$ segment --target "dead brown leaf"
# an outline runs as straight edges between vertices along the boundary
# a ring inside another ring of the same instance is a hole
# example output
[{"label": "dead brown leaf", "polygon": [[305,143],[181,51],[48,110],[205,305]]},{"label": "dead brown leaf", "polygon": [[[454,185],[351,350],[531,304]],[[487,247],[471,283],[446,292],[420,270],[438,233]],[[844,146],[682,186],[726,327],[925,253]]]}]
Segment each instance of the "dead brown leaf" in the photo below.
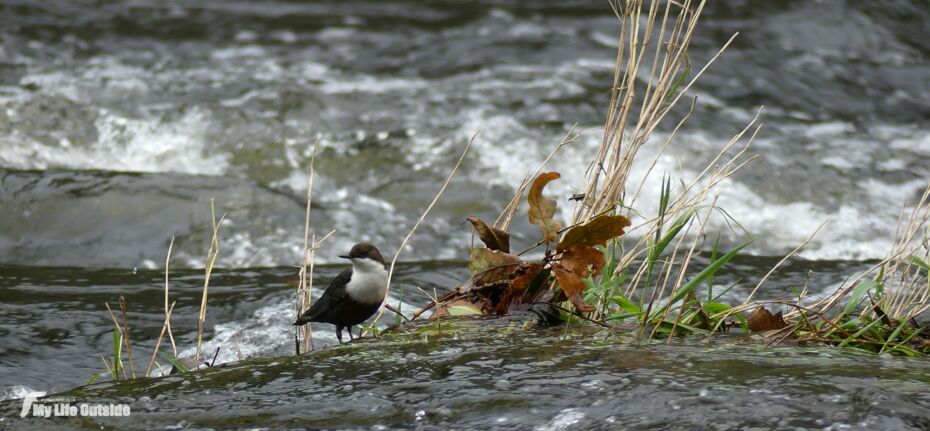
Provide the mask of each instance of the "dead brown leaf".
[{"label": "dead brown leaf", "polygon": [[565,250],[573,245],[578,244],[588,246],[593,246],[597,245],[606,246],[608,240],[621,236],[624,232],[624,228],[631,225],[630,220],[623,216],[602,214],[582,225],[576,226],[569,229],[563,238],[555,248],[559,251]]},{"label": "dead brown leaf", "polygon": [[562,267],[577,274],[580,278],[585,278],[590,276],[599,274],[605,263],[605,257],[603,253],[593,247],[576,243],[564,250],[559,261]]},{"label": "dead brown leaf", "polygon": [[557,240],[559,231],[562,227],[561,223],[553,220],[556,211],[557,203],[555,200],[547,199],[542,196],[542,192],[545,186],[551,181],[562,177],[558,172],[549,172],[538,175],[530,188],[528,195],[529,211],[529,222],[540,227],[544,240],[548,242]]},{"label": "dead brown leaf", "polygon": [[536,263],[525,263],[520,269],[521,275],[519,272],[515,273],[516,277],[511,281],[511,289],[513,293],[519,293],[526,289],[529,285],[542,269],[542,264]]},{"label": "dead brown leaf", "polygon": [[759,306],[748,316],[747,321],[748,326],[751,332],[757,332],[782,329],[788,325],[786,321],[784,320],[782,312],[780,311],[774,315],[763,306]]},{"label": "dead brown leaf", "polygon": [[580,312],[591,312],[596,311],[594,307],[588,304],[583,300],[582,296],[585,286],[580,276],[576,273],[567,269],[560,264],[553,264],[552,269],[561,288],[567,297],[575,306]]},{"label": "dead brown leaf", "polygon": [[510,253],[510,243],[509,245],[510,234],[503,230],[489,225],[477,216],[472,216],[467,219],[472,225],[481,240],[488,249]]},{"label": "dead brown leaf", "polygon": [[516,264],[520,262],[519,257],[515,255],[507,253],[493,251],[486,248],[472,248],[470,252],[470,257],[468,267],[473,275],[484,273],[495,269],[500,268],[508,272],[513,272]]}]

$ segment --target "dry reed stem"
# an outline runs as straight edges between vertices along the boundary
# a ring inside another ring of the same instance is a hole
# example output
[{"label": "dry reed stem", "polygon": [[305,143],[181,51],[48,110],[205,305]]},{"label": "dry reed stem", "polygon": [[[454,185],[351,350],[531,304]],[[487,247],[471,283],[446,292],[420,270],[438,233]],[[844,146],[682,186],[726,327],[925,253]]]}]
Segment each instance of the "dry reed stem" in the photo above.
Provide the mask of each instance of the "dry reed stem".
[{"label": "dry reed stem", "polygon": [[199,363],[202,351],[202,343],[207,307],[208,293],[209,283],[213,268],[219,253],[218,232],[219,227],[225,218],[225,213],[218,222],[215,216],[215,200],[211,197],[211,211],[212,233],[211,245],[208,249],[205,272],[204,286],[201,300],[200,311],[198,322],[198,329],[195,362]]},{"label": "dry reed stem", "polygon": [[124,330],[128,361],[130,366],[130,372],[133,378],[137,378],[134,367],[134,362],[130,339],[130,327],[128,322],[126,302],[124,297],[121,292],[119,299],[119,301]]},{"label": "dry reed stem", "polygon": [[791,257],[799,251],[810,242],[825,225],[829,223],[828,219],[819,225],[801,244],[787,254],[778,262],[770,270],[756,285],[750,293],[744,302],[747,302],[751,301],[757,291],[778,268]]},{"label": "dry reed stem", "polygon": [[[623,138],[631,111],[636,88],[636,75],[654,32],[653,26],[657,15],[657,3],[653,2],[650,8],[644,38],[639,41],[642,2],[627,2],[628,7],[620,14],[618,5],[612,5],[621,22],[620,39],[629,43],[621,43],[618,48],[613,89],[602,144],[594,161],[589,165],[586,204],[578,207],[572,221],[585,221],[602,208],[613,205],[622,199],[623,189],[637,151],[644,144],[655,127],[691,86],[728,46],[732,39],[720,50],[676,96],[670,103],[663,103],[674,83],[675,73],[686,59],[685,53],[698,18],[704,5],[703,0],[694,12],[690,12],[691,1],[679,4],[682,9],[668,39],[664,39],[670,7],[667,3],[662,19],[656,51],[658,57],[662,44],[668,47],[657,79],[656,74],[657,58],[653,58],[653,66],[639,112],[639,119],[632,131],[633,137],[627,142]],[[600,180],[602,171],[606,178]],[[600,186],[600,192],[595,195]]]},{"label": "dry reed stem", "polygon": [[145,377],[150,377],[152,367],[155,362],[157,354],[160,348],[163,338],[166,333],[167,329],[170,325],[170,316],[173,311],[176,302],[175,300],[165,312],[165,321],[162,327],[160,334],[158,338],[149,363],[146,370]]},{"label": "dry reed stem", "polygon": [[[388,273],[388,277],[385,295],[385,301],[388,296],[390,291],[390,286],[397,259],[409,240],[413,235],[419,226],[429,213],[449,184],[460,166],[472,144],[477,138],[479,133],[477,131],[468,141],[460,157],[449,174],[441,187],[431,202],[405,237],[393,257],[391,263]],[[372,323],[372,325],[376,324],[384,314],[384,308],[381,307],[376,317]]]},{"label": "dry reed stem", "polygon": [[177,349],[171,328],[170,320],[170,316],[168,304],[169,298],[169,268],[171,255],[175,238],[173,235],[169,244],[165,262],[165,314],[167,331],[173,351],[174,357],[177,358]]},{"label": "dry reed stem", "polygon": [[[314,144],[309,165],[309,171],[305,218],[305,228],[303,246],[302,261],[299,273],[299,280],[297,290],[297,303],[295,320],[309,308],[311,300],[312,276],[312,265],[313,257],[308,256],[308,242],[310,234],[312,194],[315,171],[315,160],[318,149],[319,139]],[[306,353],[312,346],[312,331],[311,324],[309,323],[297,330],[299,334],[302,330],[305,343],[304,350]],[[307,272],[308,262],[309,258],[311,262],[311,269],[309,277]],[[312,245],[316,245],[315,234]],[[299,347],[297,353],[300,354]],[[308,277],[310,278],[309,284]]]},{"label": "dry reed stem", "polygon": [[572,135],[575,131],[577,124],[574,124],[562,139],[558,145],[554,148],[531,175],[526,175],[521,181],[521,183],[514,195],[495,222],[495,226],[503,230],[508,231],[514,215],[519,208],[524,193],[531,179],[536,177],[554,156],[565,146],[573,143],[585,133],[584,131]]}]

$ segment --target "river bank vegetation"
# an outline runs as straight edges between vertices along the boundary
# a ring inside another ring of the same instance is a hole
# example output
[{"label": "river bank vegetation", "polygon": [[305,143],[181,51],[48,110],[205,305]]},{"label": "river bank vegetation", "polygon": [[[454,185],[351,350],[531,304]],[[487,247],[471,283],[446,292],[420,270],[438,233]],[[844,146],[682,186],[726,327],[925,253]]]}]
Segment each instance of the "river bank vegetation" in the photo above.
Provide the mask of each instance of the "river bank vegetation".
[{"label": "river bank vegetation", "polygon": [[[642,187],[657,161],[642,158],[640,148],[658,145],[657,159],[674,143],[677,134],[684,133],[698,100],[688,95],[691,88],[738,35],[734,34],[713,57],[695,62],[687,52],[705,2],[639,1],[612,2],[619,21],[619,43],[602,141],[584,168],[586,182],[576,196],[553,199],[545,187],[562,176],[541,166],[525,178],[494,223],[464,213],[477,238],[467,261],[471,279],[412,313],[390,305],[400,331],[408,320],[449,319],[470,315],[497,316],[515,313],[537,313],[547,324],[592,325],[605,331],[626,333],[641,341],[672,341],[681,336],[711,336],[727,332],[759,333],[766,343],[818,343],[873,352],[917,356],[930,354],[930,334],[920,316],[930,307],[930,230],[930,188],[915,202],[903,203],[893,251],[866,272],[853,274],[829,296],[813,297],[807,285],[798,286],[793,297],[766,297],[765,282],[807,242],[800,244],[775,265],[740,303],[726,303],[722,298],[732,286],[717,286],[714,279],[755,238],[717,204],[719,189],[758,158],[751,153],[753,139],[762,132],[761,111],[726,143],[703,171],[693,178],[664,177],[656,214],[640,212]],[[108,374],[114,381],[169,373],[170,367],[184,372],[213,362],[201,348],[209,296],[210,277],[218,256],[220,218],[213,216],[213,237],[207,253],[196,349],[194,358],[179,358],[170,323],[174,304],[169,302],[169,248],[165,276],[164,325],[145,371],[132,362],[130,326],[124,301],[120,303],[120,313],[109,312],[114,324],[112,357],[102,357],[105,369],[90,381]],[[311,160],[303,250],[295,295],[295,317],[310,307],[314,255],[331,233],[319,238],[310,234],[313,169]],[[519,248],[510,242],[509,226],[515,217],[525,217],[540,230],[540,241]],[[742,242],[722,248],[718,233],[706,230],[711,217],[724,217],[744,238]],[[401,250],[438,200],[459,167],[457,163],[437,194],[399,246],[390,266],[391,273]],[[293,335],[297,354],[309,352],[313,346],[309,324]],[[573,129],[548,157],[559,157],[559,149],[576,141],[577,134]],[[660,140],[653,132],[666,121],[675,123],[671,133]],[[633,165],[649,166],[643,178],[633,178]],[[831,226],[826,223],[810,227],[811,237]],[[378,317],[365,331],[379,336]],[[697,265],[697,256],[707,257],[707,265]],[[171,354],[160,353],[166,344],[171,344]]]}]

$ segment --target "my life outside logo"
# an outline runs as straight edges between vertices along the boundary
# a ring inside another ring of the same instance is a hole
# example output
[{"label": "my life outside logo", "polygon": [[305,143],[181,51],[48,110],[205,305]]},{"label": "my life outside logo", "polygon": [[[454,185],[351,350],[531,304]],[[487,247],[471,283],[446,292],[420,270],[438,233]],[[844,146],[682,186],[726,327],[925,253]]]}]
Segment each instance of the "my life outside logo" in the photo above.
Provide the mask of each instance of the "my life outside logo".
[{"label": "my life outside logo", "polygon": [[65,397],[50,397],[39,400],[34,396],[26,396],[23,400],[23,406],[19,417],[41,417],[45,418],[60,417],[120,417],[129,416],[131,412],[129,404],[75,403],[75,398]]}]

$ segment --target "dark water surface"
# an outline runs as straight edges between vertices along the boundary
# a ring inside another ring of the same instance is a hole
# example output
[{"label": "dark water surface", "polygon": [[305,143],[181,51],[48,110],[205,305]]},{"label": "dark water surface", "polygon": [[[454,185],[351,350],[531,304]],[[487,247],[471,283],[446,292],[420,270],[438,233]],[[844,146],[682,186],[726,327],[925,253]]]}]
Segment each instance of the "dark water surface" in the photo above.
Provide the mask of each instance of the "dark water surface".
[{"label": "dark water surface", "polygon": [[[447,329],[385,341],[354,344],[348,350],[330,349],[302,358],[289,356],[293,350],[291,326],[294,270],[290,268],[219,270],[212,279],[204,352],[221,347],[218,362],[227,366],[187,377],[173,377],[115,385],[104,383],[62,395],[80,402],[130,404],[132,420],[100,419],[98,423],[131,428],[286,426],[373,428],[447,427],[573,429],[634,427],[732,429],[746,428],[923,429],[930,417],[930,365],[927,361],[866,355],[832,349],[789,347],[771,349],[746,337],[727,336],[711,342],[698,338],[681,339],[669,344],[640,344],[587,327],[532,329],[534,325],[504,320],[449,325]],[[102,307],[105,301],[115,304],[122,291],[128,304],[137,370],[146,366],[162,322],[163,274],[157,271],[89,270],[6,266],[0,279],[0,293],[6,298],[0,311],[1,350],[0,381],[19,384],[7,389],[6,397],[21,397],[36,389],[52,394],[83,384],[103,367],[100,356],[112,352],[112,324]],[[405,311],[429,300],[414,286],[442,291],[468,276],[461,262],[401,265],[390,303],[396,304],[402,289]],[[171,301],[178,300],[173,317],[174,332],[181,354],[192,355],[203,274],[186,269],[171,276]],[[864,263],[792,260],[780,278],[765,289],[768,297],[787,297],[810,277],[811,286],[834,286],[852,272],[864,269]],[[776,260],[767,258],[740,257],[730,272],[716,281],[721,287],[740,280],[723,301],[738,302]],[[32,419],[19,423],[20,400],[0,404],[0,427],[96,427],[97,419]],[[330,325],[315,325],[317,348],[336,343]],[[316,281],[325,284],[337,268],[322,268]],[[246,362],[237,364],[236,342]]]},{"label": "dark water surface", "polygon": [[[175,236],[171,283],[176,338],[180,353],[193,354],[204,256],[209,243],[211,198],[223,220],[218,268],[211,283],[205,352],[220,347],[221,370],[124,385],[98,384],[73,395],[89,402],[118,401],[132,404],[132,421],[101,420],[100,424],[134,428],[245,427],[453,428],[928,429],[930,384],[927,361],[876,357],[820,348],[765,348],[745,338],[644,345],[592,335],[590,328],[539,330],[493,321],[459,339],[427,339],[420,343],[361,344],[350,353],[290,358],[293,285],[302,248],[307,166],[314,141],[320,144],[314,190],[313,232],[337,231],[320,252],[319,263],[331,263],[355,241],[370,240],[391,256],[450,170],[468,136],[482,132],[456,178],[402,256],[402,264],[389,302],[413,309],[428,300],[415,286],[441,293],[467,277],[468,215],[494,219],[526,172],[532,172],[574,124],[586,134],[549,164],[564,177],[550,187],[566,217],[585,168],[600,140],[616,43],[617,21],[604,1],[127,1],[0,1],[0,400],[70,390],[102,369],[101,355],[111,351],[112,327],[103,302],[115,305],[121,292],[128,303],[137,368],[144,368],[162,323],[165,252]],[[697,71],[735,31],[741,36],[691,91],[699,99],[694,115],[647,180],[635,209],[646,218],[655,215],[662,174],[689,181],[765,105],[755,151],[762,160],[721,186],[718,204],[741,223],[747,234],[716,213],[708,224],[726,246],[758,234],[759,239],[717,279],[718,289],[737,283],[724,300],[739,303],[782,254],[798,245],[825,219],[832,222],[758,294],[763,298],[786,298],[807,282],[814,297],[829,294],[849,276],[887,254],[901,205],[924,189],[930,176],[930,6],[923,0],[809,2],[716,0],[709,2],[690,54]],[[0,404],[0,428],[96,428],[96,421],[18,420],[19,400]],[[633,175],[640,179],[674,123],[660,127]],[[539,232],[520,215],[513,226],[514,246],[535,244]],[[319,348],[336,342],[330,326],[314,329]],[[317,282],[326,283],[339,269],[322,267]],[[236,365],[236,344],[248,363]]]},{"label": "dark water surface", "polygon": [[853,355],[823,348],[769,348],[745,338],[725,338],[710,342],[635,345],[600,334],[592,327],[525,329],[520,321],[445,322],[456,329],[456,336],[442,335],[434,322],[430,335],[407,342],[361,342],[313,355],[248,361],[194,374],[121,384],[100,384],[61,395],[78,400],[131,405],[131,418],[16,419],[21,402],[0,403],[0,411],[10,426],[29,426],[38,429],[95,428],[98,424],[130,429],[159,428],[175,429],[244,427],[275,428],[410,429],[717,429],[926,429],[930,424],[930,365],[926,361]]}]

